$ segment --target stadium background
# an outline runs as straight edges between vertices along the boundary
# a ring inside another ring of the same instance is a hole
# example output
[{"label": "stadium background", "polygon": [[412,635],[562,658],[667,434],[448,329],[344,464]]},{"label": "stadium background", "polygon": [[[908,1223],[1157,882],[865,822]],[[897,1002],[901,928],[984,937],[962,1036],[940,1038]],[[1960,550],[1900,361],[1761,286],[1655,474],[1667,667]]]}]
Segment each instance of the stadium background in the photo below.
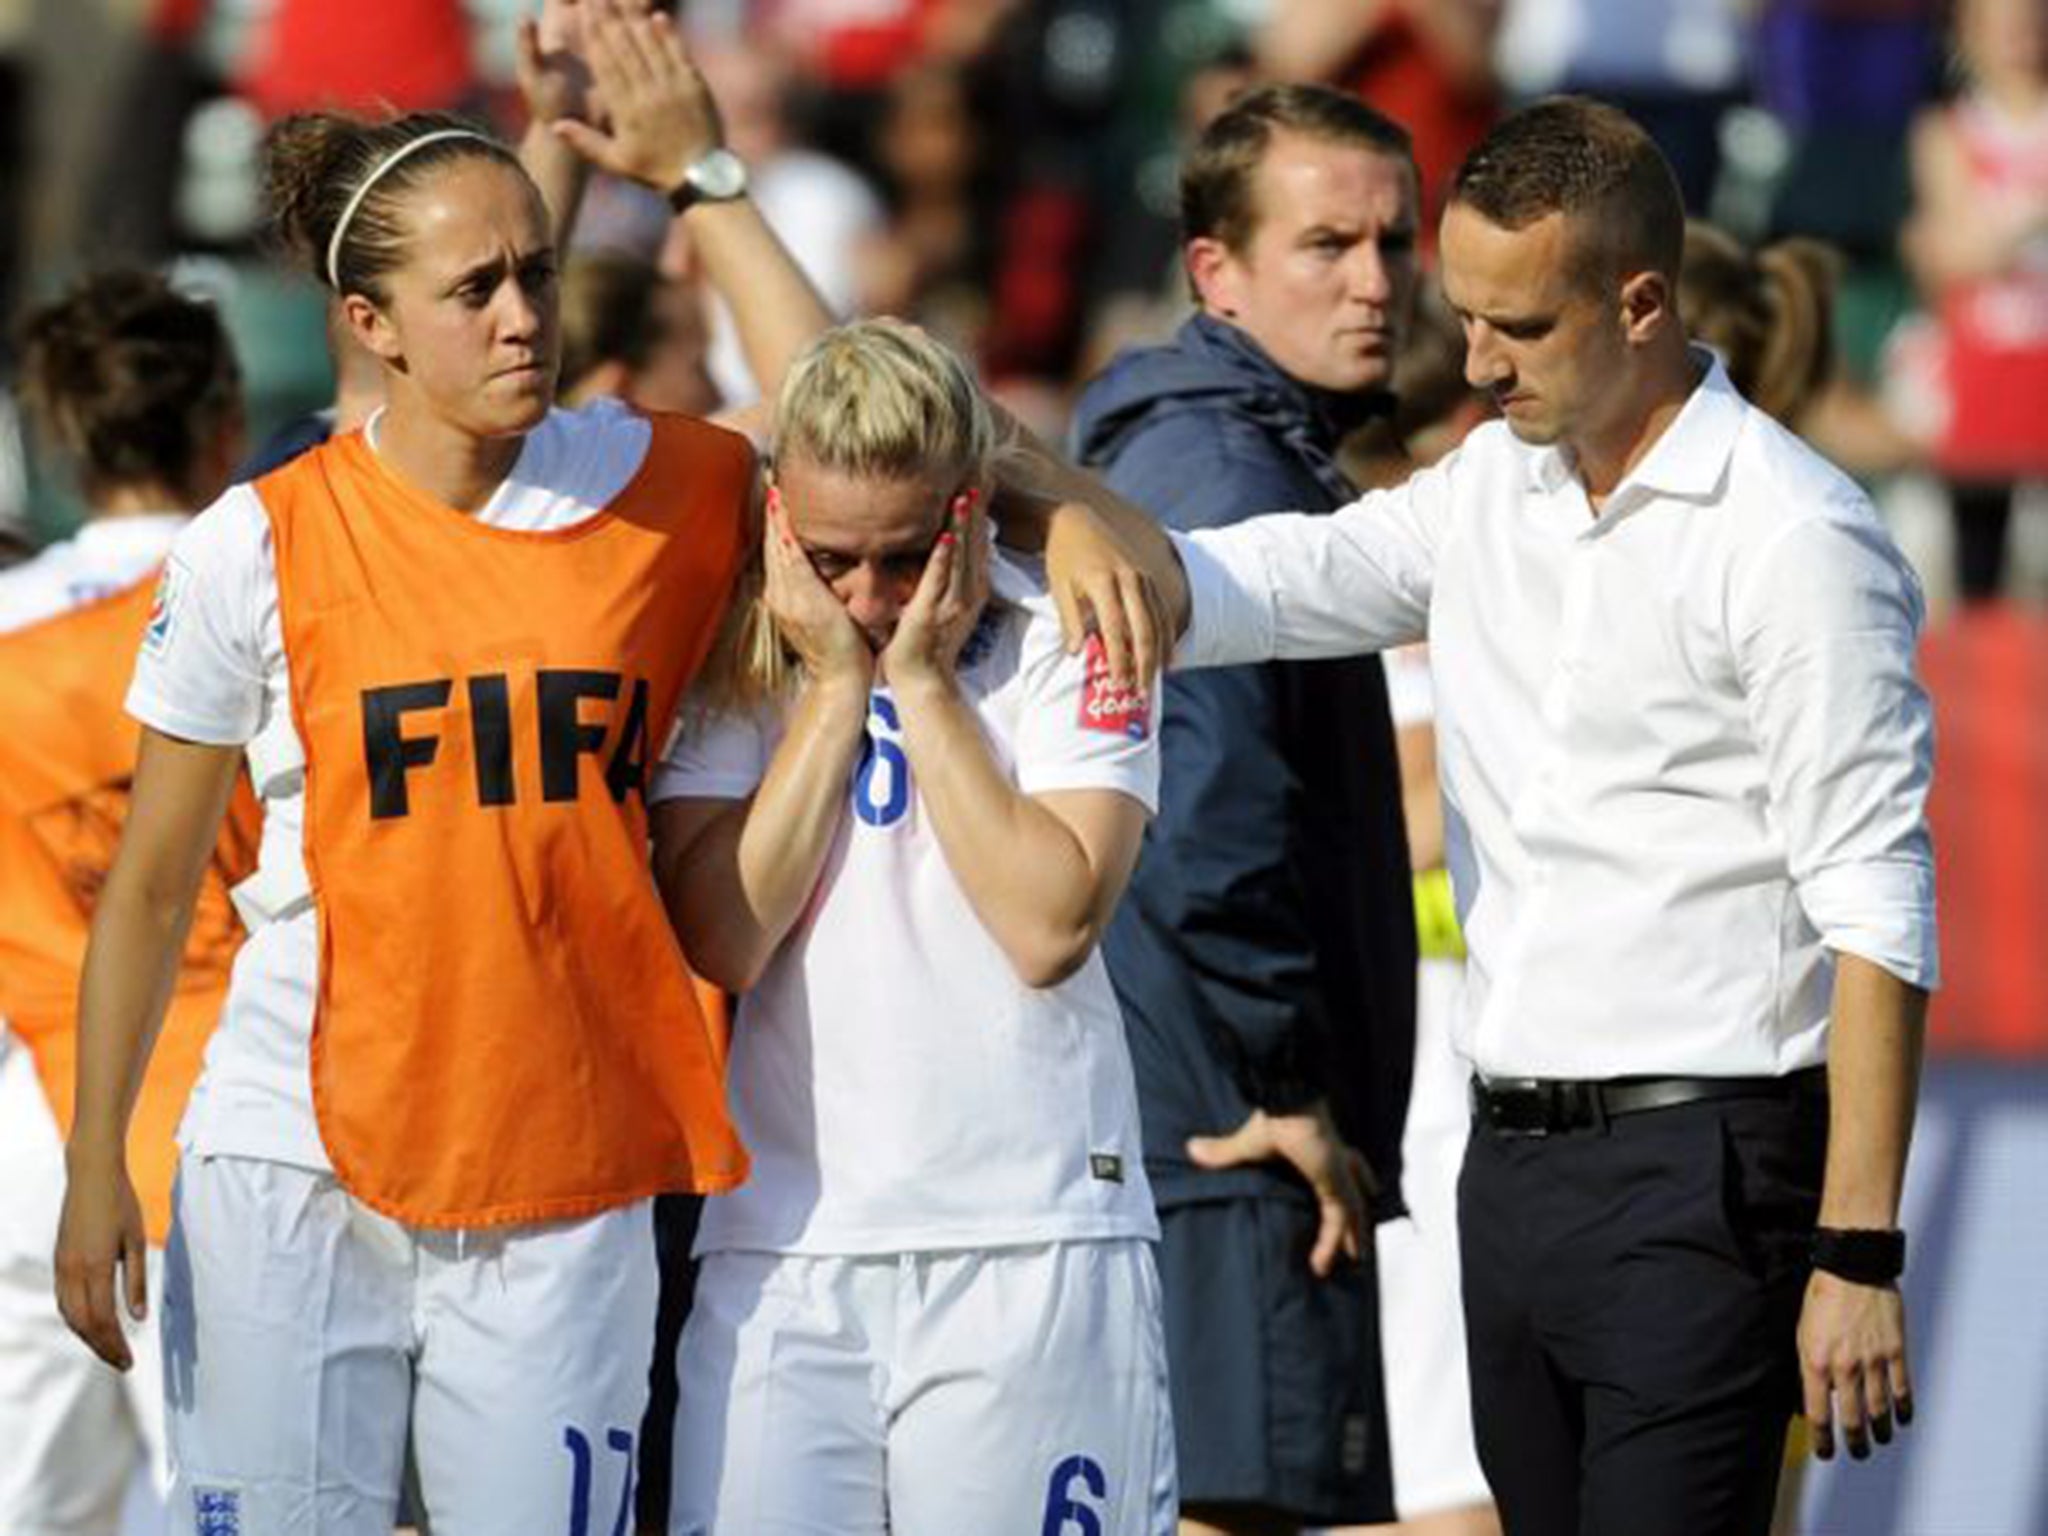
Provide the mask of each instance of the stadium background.
[{"label": "stadium background", "polygon": [[[825,176],[861,218],[865,272],[819,274],[841,302],[905,309],[970,348],[1014,409],[1057,433],[1071,388],[1119,344],[1174,324],[1172,166],[1185,126],[1245,73],[1242,56],[1295,0],[694,0],[687,13],[722,94],[762,98],[735,113],[802,169],[821,147],[853,169]],[[1801,1527],[1815,1536],[2048,1536],[2048,834],[2048,488],[2022,493],[2000,596],[1959,602],[1943,486],[1908,457],[1867,476],[1933,600],[1924,660],[1940,731],[1935,808],[1946,988],[1938,999],[1905,1219],[1913,1241],[1907,1281],[1922,1417],[1894,1454],[1815,1469]],[[254,239],[252,156],[265,114],[327,99],[468,107],[517,127],[511,63],[517,0],[0,0],[0,303],[10,317],[87,265],[118,259],[164,262],[220,298],[243,353],[255,438],[328,397],[320,298],[265,259]],[[1847,258],[1836,316],[1846,377],[1911,433],[1912,393],[1897,348],[1917,305],[1896,247],[1909,199],[1904,144],[1910,115],[1958,86],[1944,8],[1925,0],[1506,0],[1408,0],[1473,13],[1491,33],[1483,79],[1457,78],[1456,106],[1488,108],[1570,83],[1622,101],[1660,132],[1700,210],[1752,241],[1801,232],[1829,239]],[[0,525],[39,541],[64,531],[77,505],[57,472],[28,455],[0,390]],[[593,239],[649,247],[645,209],[596,200]],[[830,267],[839,257],[788,231],[801,259]],[[1352,58],[1338,78],[1383,81]]]}]

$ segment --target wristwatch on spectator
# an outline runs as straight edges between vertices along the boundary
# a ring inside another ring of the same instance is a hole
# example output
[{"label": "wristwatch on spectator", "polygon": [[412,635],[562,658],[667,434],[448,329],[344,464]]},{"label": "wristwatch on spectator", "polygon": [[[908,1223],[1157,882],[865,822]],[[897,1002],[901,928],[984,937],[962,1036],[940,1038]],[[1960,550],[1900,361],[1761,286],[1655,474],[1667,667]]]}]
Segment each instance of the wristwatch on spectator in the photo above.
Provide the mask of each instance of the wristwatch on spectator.
[{"label": "wristwatch on spectator", "polygon": [[675,213],[680,214],[699,203],[731,201],[745,194],[749,185],[746,164],[730,150],[721,146],[711,149],[696,159],[687,169],[681,182],[668,193],[668,202]]}]

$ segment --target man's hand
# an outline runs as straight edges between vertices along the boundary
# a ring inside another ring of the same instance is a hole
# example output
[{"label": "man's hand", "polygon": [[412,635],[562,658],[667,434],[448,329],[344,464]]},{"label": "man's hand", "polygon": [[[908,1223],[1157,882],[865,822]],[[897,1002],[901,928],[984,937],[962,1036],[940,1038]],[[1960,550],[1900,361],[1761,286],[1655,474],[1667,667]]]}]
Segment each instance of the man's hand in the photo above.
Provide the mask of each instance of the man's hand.
[{"label": "man's hand", "polygon": [[766,493],[767,518],[762,542],[765,574],[764,602],[782,640],[795,652],[807,676],[814,680],[857,682],[864,697],[874,669],[874,657],[866,638],[829,586],[819,577],[795,535],[777,488],[770,484]]},{"label": "man's hand", "polygon": [[951,686],[958,657],[988,600],[989,530],[987,519],[976,511],[979,493],[971,489],[959,492],[952,500],[947,527],[933,547],[913,598],[901,614],[893,637],[877,662],[881,676],[893,688],[900,690],[932,685]]},{"label": "man's hand", "polygon": [[1358,1261],[1367,1231],[1366,1199],[1376,1182],[1364,1157],[1341,1139],[1325,1102],[1319,1101],[1306,1111],[1277,1116],[1258,1109],[1234,1132],[1220,1137],[1192,1137],[1185,1146],[1189,1158],[1199,1167],[1216,1170],[1279,1158],[1291,1164],[1310,1186],[1320,1209],[1320,1226],[1310,1258],[1311,1270],[1320,1278],[1331,1274],[1340,1255]]},{"label": "man's hand", "polygon": [[57,1305],[66,1323],[103,1361],[118,1370],[127,1371],[133,1363],[119,1314],[122,1299],[130,1317],[139,1322],[147,1316],[146,1243],[140,1206],[124,1163],[117,1157],[110,1168],[88,1171],[74,1164],[68,1177],[54,1260]]},{"label": "man's hand", "polygon": [[583,0],[582,42],[595,96],[601,100],[609,131],[571,115],[552,120],[552,130],[598,168],[668,193],[674,190],[694,162],[723,143],[723,129],[714,98],[692,62],[671,18],[625,0]]},{"label": "man's hand", "polygon": [[1100,632],[1112,680],[1120,687],[1148,690],[1166,658],[1177,628],[1157,587],[1097,513],[1083,504],[1069,502],[1056,505],[1048,520],[1045,547],[1048,586],[1056,605],[1068,650],[1079,651],[1089,631]]},{"label": "man's hand", "polygon": [[1815,1457],[1825,1460],[1833,1458],[1837,1424],[1853,1459],[1867,1458],[1872,1440],[1881,1446],[1891,1441],[1894,1423],[1907,1426],[1912,1420],[1912,1390],[1907,1365],[1903,1302],[1895,1285],[1863,1286],[1821,1270],[1814,1273],[1808,1287],[1797,1334],[1806,1414],[1813,1432]]}]

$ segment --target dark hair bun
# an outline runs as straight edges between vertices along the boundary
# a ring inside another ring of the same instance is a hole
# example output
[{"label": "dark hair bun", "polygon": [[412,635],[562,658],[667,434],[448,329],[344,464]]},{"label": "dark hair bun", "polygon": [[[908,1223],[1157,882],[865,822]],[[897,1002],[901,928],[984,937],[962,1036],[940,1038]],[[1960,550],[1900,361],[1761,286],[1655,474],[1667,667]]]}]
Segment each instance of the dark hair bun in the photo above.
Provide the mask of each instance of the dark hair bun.
[{"label": "dark hair bun", "polygon": [[122,269],[87,278],[63,298],[30,314],[21,330],[21,392],[32,422],[47,440],[76,459],[89,492],[126,482],[185,487],[201,450],[239,402],[239,373],[229,340],[212,305],[181,295],[159,275]]},{"label": "dark hair bun", "polygon": [[353,118],[330,112],[310,112],[286,116],[272,125],[265,137],[262,154],[264,192],[278,237],[297,260],[317,270],[325,262],[325,249],[337,211],[332,191],[338,183],[348,182],[366,157],[366,127]]}]

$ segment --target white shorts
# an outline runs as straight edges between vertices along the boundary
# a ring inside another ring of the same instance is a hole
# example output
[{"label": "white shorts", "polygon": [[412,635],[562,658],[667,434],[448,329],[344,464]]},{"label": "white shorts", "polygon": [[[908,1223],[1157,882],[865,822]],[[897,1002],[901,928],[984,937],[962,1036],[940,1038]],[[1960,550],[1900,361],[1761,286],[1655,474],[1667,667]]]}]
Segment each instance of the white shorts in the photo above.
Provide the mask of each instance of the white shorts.
[{"label": "white shorts", "polygon": [[1176,1514],[1173,1444],[1157,1278],[1149,1245],[1137,1239],[1044,1244],[1009,1249],[839,1258],[720,1252],[705,1256],[678,1355],[679,1401],[670,1536],[1173,1536]]},{"label": "white shorts", "polygon": [[650,1201],[576,1220],[469,1232],[408,1227],[370,1211],[326,1173],[247,1158],[188,1157],[179,1177],[163,1307],[174,1530],[194,1536],[390,1536],[410,1426],[425,1516],[437,1536],[529,1536],[538,1531],[597,1536],[629,1528],[637,1437],[647,1394],[657,1288]]},{"label": "white shorts", "polygon": [[56,1307],[52,1259],[65,1180],[61,1142],[27,1047],[0,1034],[0,1531],[7,1536],[101,1536],[120,1527],[124,1502],[140,1472],[158,1499],[166,1485],[160,1359],[154,1313],[162,1278],[161,1252],[151,1250],[148,1268],[152,1321],[125,1325],[135,1365],[124,1375],[101,1363],[65,1325]]},{"label": "white shorts", "polygon": [[1469,1070],[1451,1046],[1451,1030],[1464,968],[1456,961],[1424,960],[1418,978],[1416,1046],[1411,1104],[1403,1141],[1403,1189],[1411,1215],[1376,1229],[1385,1389],[1396,1508],[1402,1519],[1490,1501],[1491,1495],[1478,1461],[1472,1424],[1456,1221],[1456,1187],[1470,1129]]}]

